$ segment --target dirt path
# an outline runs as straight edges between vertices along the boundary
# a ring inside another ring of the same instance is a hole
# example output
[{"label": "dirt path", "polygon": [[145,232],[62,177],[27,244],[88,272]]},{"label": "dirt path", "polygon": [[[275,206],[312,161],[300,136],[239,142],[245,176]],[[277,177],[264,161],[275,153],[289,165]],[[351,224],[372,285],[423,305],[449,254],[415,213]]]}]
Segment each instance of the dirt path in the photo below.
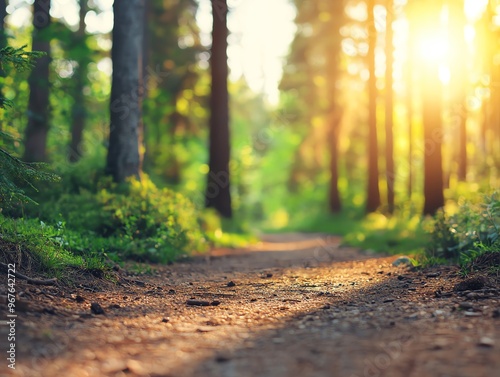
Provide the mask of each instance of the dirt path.
[{"label": "dirt path", "polygon": [[[489,280],[483,289],[472,291],[453,291],[454,285],[462,280],[454,268],[415,272],[391,265],[396,257],[376,257],[353,249],[340,247],[338,238],[315,235],[291,235],[267,236],[264,242],[248,250],[215,250],[211,256],[157,269],[150,276],[128,277],[129,281],[104,292],[95,292],[84,286],[72,290],[17,284],[27,304],[18,315],[16,349],[16,371],[8,370],[5,357],[0,358],[0,375],[32,377],[129,376],[183,377],[308,376],[374,377],[378,376],[441,377],[499,377],[500,373],[500,295],[498,281]],[[7,326],[0,326],[0,343],[5,356]],[[100,303],[106,314],[91,314],[90,305],[94,302]],[[189,299],[208,306],[187,305]]]}]

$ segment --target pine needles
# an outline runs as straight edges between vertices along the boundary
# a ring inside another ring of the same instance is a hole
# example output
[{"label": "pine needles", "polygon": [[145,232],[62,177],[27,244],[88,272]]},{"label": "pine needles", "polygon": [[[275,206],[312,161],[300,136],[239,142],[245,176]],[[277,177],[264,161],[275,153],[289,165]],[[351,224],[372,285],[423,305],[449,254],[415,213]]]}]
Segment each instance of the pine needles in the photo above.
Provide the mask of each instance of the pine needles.
[{"label": "pine needles", "polygon": [[[32,182],[37,181],[56,181],[60,179],[57,175],[44,171],[44,164],[36,163],[27,163],[14,156],[2,147],[7,144],[8,140],[13,139],[10,135],[0,130],[0,208],[8,207],[25,202],[35,202],[25,194],[23,187],[34,187]],[[36,59],[44,54],[40,52],[31,52],[25,51],[25,46],[17,49],[9,46],[0,49],[0,68],[3,72],[4,65],[11,65],[18,71],[24,71],[33,68]],[[14,105],[11,101],[0,94],[0,108],[12,107]]]}]

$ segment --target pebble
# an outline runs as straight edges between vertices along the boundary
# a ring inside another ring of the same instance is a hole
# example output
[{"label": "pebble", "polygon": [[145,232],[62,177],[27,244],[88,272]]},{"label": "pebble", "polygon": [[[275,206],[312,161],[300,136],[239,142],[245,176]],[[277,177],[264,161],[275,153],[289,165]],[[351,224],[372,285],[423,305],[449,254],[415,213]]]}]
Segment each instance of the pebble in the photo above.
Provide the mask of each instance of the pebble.
[{"label": "pebble", "polygon": [[459,308],[461,309],[468,310],[466,309],[471,309],[473,308],[473,304],[469,302],[462,302],[459,304]]},{"label": "pebble", "polygon": [[494,347],[495,343],[495,342],[492,338],[486,337],[482,337],[479,342],[478,345],[484,347],[490,347],[488,348]]},{"label": "pebble", "polygon": [[201,300],[189,299],[191,300],[187,300],[186,303],[189,306],[210,306],[210,302],[209,301]]},{"label": "pebble", "polygon": [[147,371],[143,364],[136,360],[128,360],[126,364],[128,370],[134,374],[143,375],[147,374]]},{"label": "pebble", "polygon": [[466,313],[465,311],[465,316],[470,317],[478,317],[482,316],[482,313],[478,312],[473,312],[467,311]]},{"label": "pebble", "polygon": [[430,278],[434,278],[439,277],[441,273],[439,272],[434,272],[426,274],[426,277]]},{"label": "pebble", "polygon": [[98,315],[105,314],[104,310],[101,306],[101,305],[95,302],[94,302],[92,303],[91,304],[91,308],[90,308],[92,313]]},{"label": "pebble", "polygon": [[233,281],[229,281],[227,284],[227,287],[233,287],[237,285],[233,282]]},{"label": "pebble", "polygon": [[402,265],[411,266],[413,265],[412,262],[411,258],[410,258],[406,256],[403,256],[398,258],[394,261],[393,261],[392,265],[397,267]]},{"label": "pebble", "polygon": [[482,297],[477,293],[473,292],[466,294],[466,298],[471,299],[476,299],[480,297]]}]

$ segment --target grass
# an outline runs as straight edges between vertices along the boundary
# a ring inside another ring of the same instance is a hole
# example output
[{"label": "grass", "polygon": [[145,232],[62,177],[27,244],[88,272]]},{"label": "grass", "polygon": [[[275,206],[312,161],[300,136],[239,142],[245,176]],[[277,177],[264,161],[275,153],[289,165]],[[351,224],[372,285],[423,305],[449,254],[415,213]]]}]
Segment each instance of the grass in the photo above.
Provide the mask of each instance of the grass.
[{"label": "grass", "polygon": [[0,253],[1,259],[7,263],[16,263],[17,269],[27,274],[34,273],[54,277],[67,282],[72,282],[72,272],[96,274],[102,276],[108,269],[102,257],[94,253],[83,255],[76,255],[68,250],[64,245],[64,241],[58,228],[33,219],[17,219],[7,218],[0,214]]}]

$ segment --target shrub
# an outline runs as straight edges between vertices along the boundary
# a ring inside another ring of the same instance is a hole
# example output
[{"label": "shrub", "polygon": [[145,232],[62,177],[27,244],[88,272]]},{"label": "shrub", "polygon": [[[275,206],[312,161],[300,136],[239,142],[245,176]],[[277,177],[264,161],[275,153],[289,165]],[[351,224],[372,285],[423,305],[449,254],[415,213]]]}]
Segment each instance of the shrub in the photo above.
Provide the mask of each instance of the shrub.
[{"label": "shrub", "polygon": [[[125,185],[118,185],[112,182],[111,178],[104,176],[99,168],[94,165],[95,161],[91,158],[92,170],[85,161],[60,172],[62,179],[60,184],[52,185],[50,190],[43,190],[38,194],[34,194],[34,198],[39,202],[38,206],[27,205],[23,211],[25,216],[39,219],[49,224],[64,223],[63,239],[67,248],[79,256],[94,252],[105,253],[113,259],[117,260],[125,258],[140,261],[147,261],[165,263],[196,251],[204,251],[207,246],[200,226],[198,212],[194,204],[184,196],[166,188],[158,189],[145,174],[141,180],[131,179]],[[10,216],[19,215],[10,211]]]},{"label": "shrub", "polygon": [[[432,258],[452,260],[459,263],[464,267],[473,265],[475,260],[485,254],[500,252],[500,202],[499,193],[497,192],[485,197],[482,202],[478,203],[464,202],[459,205],[459,209],[456,214],[451,215],[441,212],[437,215],[432,233],[432,239],[426,251],[428,256]],[[493,261],[497,259],[492,258]]]}]

